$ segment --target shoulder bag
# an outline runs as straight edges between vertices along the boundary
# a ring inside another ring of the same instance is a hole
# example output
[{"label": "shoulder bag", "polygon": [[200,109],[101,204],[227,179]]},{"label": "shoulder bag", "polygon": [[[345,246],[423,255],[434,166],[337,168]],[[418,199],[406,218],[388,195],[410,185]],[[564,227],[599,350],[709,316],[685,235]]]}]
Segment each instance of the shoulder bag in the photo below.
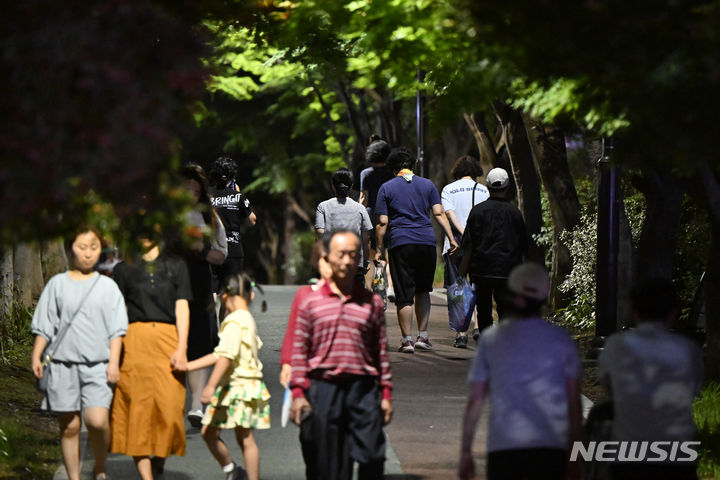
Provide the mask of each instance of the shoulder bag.
[{"label": "shoulder bag", "polygon": [[42,375],[39,379],[38,377],[36,386],[38,391],[44,395],[46,394],[49,378],[50,369],[47,368],[51,361],[53,355],[62,341],[72,322],[77,315],[97,283],[100,277],[99,273],[90,288],[67,323],[64,325],[55,338],[45,349],[41,357],[42,361]]}]

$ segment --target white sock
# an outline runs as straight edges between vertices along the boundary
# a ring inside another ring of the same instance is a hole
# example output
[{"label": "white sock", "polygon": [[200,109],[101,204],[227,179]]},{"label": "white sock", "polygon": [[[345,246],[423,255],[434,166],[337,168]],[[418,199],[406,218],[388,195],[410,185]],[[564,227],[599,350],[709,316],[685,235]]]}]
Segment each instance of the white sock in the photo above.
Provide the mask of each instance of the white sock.
[{"label": "white sock", "polygon": [[426,331],[420,331],[418,334],[418,336],[426,338],[428,338],[428,332]]},{"label": "white sock", "polygon": [[408,341],[412,341],[413,340],[412,336],[404,336],[402,340],[404,342]]},{"label": "white sock", "polygon": [[232,473],[235,468],[235,466],[234,462],[231,462],[231,463],[223,467],[223,472],[227,474],[228,473]]}]

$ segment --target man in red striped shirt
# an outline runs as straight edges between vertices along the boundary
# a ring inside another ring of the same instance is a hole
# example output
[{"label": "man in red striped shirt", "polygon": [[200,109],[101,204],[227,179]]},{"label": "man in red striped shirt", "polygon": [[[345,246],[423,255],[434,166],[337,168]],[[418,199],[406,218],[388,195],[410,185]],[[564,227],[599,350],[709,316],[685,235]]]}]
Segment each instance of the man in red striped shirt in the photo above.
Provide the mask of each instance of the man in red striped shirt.
[{"label": "man in red striped shirt", "polygon": [[311,293],[299,307],[293,348],[291,382],[293,401],[290,418],[301,427],[300,437],[308,479],[338,480],[351,478],[353,460],[359,463],[359,480],[382,478],[385,455],[385,440],[382,427],[392,419],[391,381],[383,303],[380,297],[369,292],[356,282],[357,260],[360,250],[360,240],[354,232],[338,231],[326,237],[326,259],[332,270],[332,275],[320,289]]}]

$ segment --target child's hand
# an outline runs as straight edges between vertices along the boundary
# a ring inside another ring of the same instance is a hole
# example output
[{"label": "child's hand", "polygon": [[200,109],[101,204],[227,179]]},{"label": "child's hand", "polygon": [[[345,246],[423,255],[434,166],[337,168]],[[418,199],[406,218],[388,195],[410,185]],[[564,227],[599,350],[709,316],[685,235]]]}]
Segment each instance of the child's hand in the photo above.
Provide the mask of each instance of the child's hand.
[{"label": "child's hand", "polygon": [[201,399],[200,399],[203,404],[209,404],[211,401],[215,391],[215,387],[210,385],[206,385],[203,390],[201,395]]}]

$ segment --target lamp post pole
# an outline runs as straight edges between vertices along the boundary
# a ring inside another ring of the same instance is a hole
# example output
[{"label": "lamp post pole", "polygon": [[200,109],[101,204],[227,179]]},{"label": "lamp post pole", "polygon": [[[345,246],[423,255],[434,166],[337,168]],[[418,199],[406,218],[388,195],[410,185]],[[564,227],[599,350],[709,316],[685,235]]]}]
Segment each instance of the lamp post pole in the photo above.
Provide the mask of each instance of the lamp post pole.
[{"label": "lamp post pole", "polygon": [[602,152],[598,162],[599,175],[598,186],[597,250],[596,291],[596,323],[595,330],[596,342],[602,343],[605,338],[617,329],[617,294],[618,260],[620,197],[620,179],[619,168],[612,163],[612,156],[614,147],[613,138],[602,140]]},{"label": "lamp post pole", "polygon": [[416,123],[417,145],[417,159],[415,169],[415,173],[426,178],[426,170],[424,158],[424,96],[420,87],[424,79],[425,74],[419,66],[417,73],[418,88],[416,100]]}]

